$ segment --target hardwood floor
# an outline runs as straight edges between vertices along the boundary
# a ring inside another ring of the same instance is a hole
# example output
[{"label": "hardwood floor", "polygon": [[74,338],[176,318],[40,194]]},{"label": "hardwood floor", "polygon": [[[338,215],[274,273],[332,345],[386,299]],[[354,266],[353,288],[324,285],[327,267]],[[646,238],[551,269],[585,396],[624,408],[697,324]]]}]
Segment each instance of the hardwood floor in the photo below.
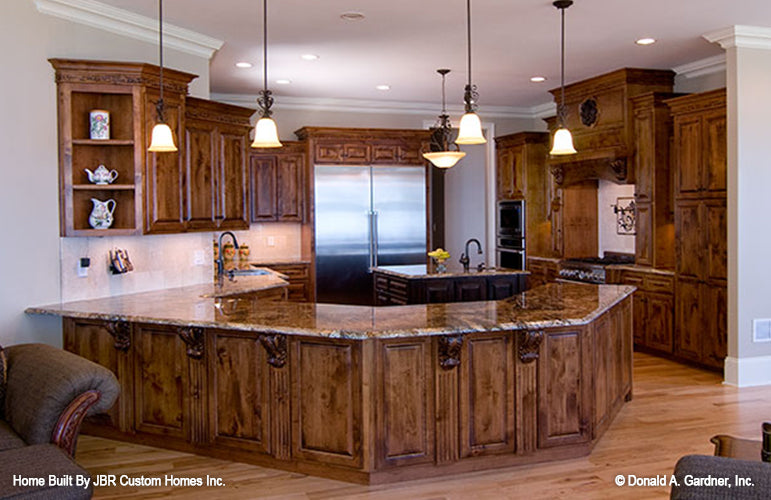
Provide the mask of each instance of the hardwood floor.
[{"label": "hardwood floor", "polygon": [[635,352],[634,383],[634,399],[624,406],[606,433],[589,456],[577,459],[379,486],[365,486],[248,465],[81,435],[76,460],[93,475],[106,474],[163,478],[168,475],[206,479],[206,475],[223,478],[224,487],[95,487],[95,498],[156,498],[160,497],[233,499],[250,498],[312,499],[387,499],[398,498],[421,499],[582,498],[667,498],[669,487],[617,487],[613,479],[619,474],[647,477],[671,473],[678,458],[686,454],[712,454],[711,436],[721,433],[760,440],[762,421],[771,419],[771,391],[766,387],[740,389],[722,385],[718,375]]}]

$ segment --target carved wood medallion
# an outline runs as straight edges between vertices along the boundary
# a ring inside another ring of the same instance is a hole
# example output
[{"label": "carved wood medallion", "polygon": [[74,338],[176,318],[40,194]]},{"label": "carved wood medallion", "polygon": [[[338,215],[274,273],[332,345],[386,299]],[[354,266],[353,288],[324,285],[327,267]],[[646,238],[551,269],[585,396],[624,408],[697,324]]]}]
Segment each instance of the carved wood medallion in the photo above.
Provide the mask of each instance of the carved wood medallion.
[{"label": "carved wood medallion", "polygon": [[518,350],[520,361],[525,364],[533,362],[539,358],[539,349],[543,339],[544,333],[543,331],[526,331],[521,336]]},{"label": "carved wood medallion", "polygon": [[130,326],[128,322],[119,320],[113,320],[106,323],[105,328],[109,334],[114,338],[114,348],[125,353],[131,347]]},{"label": "carved wood medallion", "polygon": [[620,181],[626,181],[628,173],[628,170],[626,158],[620,158],[611,161],[609,165],[616,177]]},{"label": "carved wood medallion", "polygon": [[458,335],[456,336],[440,336],[438,339],[439,363],[441,367],[446,370],[450,370],[460,365],[460,356],[463,339],[463,335]]},{"label": "carved wood medallion", "polygon": [[596,100],[592,98],[588,98],[581,103],[579,108],[580,116],[581,121],[584,126],[590,127],[596,124],[598,116],[599,111]]},{"label": "carved wood medallion", "polygon": [[204,333],[203,328],[197,327],[182,327],[178,329],[178,334],[182,341],[186,344],[187,348],[186,353],[192,359],[200,360],[203,356],[204,352]]},{"label": "carved wood medallion", "polygon": [[280,368],[285,366],[287,357],[287,342],[286,335],[276,334],[272,335],[259,335],[259,341],[265,349],[268,355],[268,363],[275,368]]},{"label": "carved wood medallion", "polygon": [[552,165],[550,168],[551,173],[553,176],[556,184],[561,185],[564,181],[564,165]]}]

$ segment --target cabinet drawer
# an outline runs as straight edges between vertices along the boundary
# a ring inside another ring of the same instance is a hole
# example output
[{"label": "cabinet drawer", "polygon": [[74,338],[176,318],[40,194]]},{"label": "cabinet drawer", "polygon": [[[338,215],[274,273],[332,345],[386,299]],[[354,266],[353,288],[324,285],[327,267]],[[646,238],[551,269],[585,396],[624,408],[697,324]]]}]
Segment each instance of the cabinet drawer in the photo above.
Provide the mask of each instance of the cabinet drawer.
[{"label": "cabinet drawer", "polygon": [[644,285],[646,290],[651,292],[655,292],[672,294],[674,287],[674,278],[667,276],[659,276],[650,275],[646,276]]},{"label": "cabinet drawer", "polygon": [[295,264],[269,265],[269,264],[265,266],[275,271],[286,275],[290,280],[297,279],[303,279],[309,277],[309,266],[305,264]]},{"label": "cabinet drawer", "polygon": [[621,280],[623,284],[627,284],[635,286],[641,289],[644,289],[645,278],[644,274],[632,271],[624,271]]},{"label": "cabinet drawer", "polygon": [[388,289],[388,279],[387,277],[376,274],[375,277],[375,284],[376,290],[381,291],[387,291]]}]

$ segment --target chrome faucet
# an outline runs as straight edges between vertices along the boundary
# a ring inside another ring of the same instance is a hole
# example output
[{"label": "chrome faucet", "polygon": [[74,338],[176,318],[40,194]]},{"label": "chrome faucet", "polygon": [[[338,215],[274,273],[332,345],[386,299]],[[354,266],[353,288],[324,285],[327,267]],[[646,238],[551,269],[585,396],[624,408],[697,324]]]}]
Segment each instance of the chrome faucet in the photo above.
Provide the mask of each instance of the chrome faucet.
[{"label": "chrome faucet", "polygon": [[[223,241],[223,237],[227,235],[231,237],[236,251],[238,251],[239,247],[236,237],[234,233],[230,231],[225,231],[219,236],[218,245],[219,251],[219,255],[217,261],[217,276],[221,279],[224,273],[224,251],[222,243]],[[232,280],[232,274],[231,277]]]},{"label": "chrome faucet", "polygon": [[470,238],[465,244],[465,252],[461,256],[459,261],[463,266],[464,273],[469,271],[470,260],[469,255],[469,245],[472,243],[476,243],[478,250],[478,254],[484,254],[481,247],[481,243],[475,238]]}]

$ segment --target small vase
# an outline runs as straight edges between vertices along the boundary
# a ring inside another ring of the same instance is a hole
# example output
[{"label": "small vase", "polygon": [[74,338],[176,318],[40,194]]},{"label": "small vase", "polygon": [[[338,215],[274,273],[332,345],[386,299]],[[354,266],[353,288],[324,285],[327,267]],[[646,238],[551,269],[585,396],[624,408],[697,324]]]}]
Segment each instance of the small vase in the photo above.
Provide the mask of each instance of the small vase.
[{"label": "small vase", "polygon": [[444,260],[434,259],[435,267],[435,272],[438,274],[442,274],[446,272],[447,270],[446,265]]},{"label": "small vase", "polygon": [[90,138],[93,140],[110,140],[110,128],[109,111],[96,109],[90,111],[89,118]]}]

